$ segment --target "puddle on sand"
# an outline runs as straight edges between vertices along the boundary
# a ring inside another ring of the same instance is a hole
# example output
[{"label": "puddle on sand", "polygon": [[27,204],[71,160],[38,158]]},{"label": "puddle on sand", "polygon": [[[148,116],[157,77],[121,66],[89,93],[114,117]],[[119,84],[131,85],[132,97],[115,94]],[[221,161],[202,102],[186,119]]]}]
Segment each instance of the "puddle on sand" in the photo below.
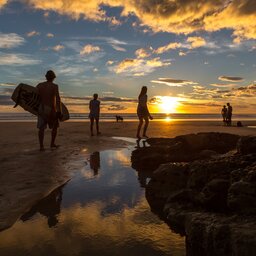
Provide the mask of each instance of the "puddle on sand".
[{"label": "puddle on sand", "polygon": [[185,243],[184,238],[172,232],[167,225],[151,212],[144,195],[145,191],[140,185],[136,171],[131,168],[130,158],[132,149],[124,149],[95,152],[91,155],[89,163],[75,173],[74,177],[68,183],[52,192],[49,196],[43,199],[28,212],[23,215],[11,228],[0,233],[0,256],[34,255],[39,256],[52,255],[86,255],[91,256],[98,255],[102,256],[115,255],[129,256],[144,255],[150,256],[179,255],[185,255]]}]

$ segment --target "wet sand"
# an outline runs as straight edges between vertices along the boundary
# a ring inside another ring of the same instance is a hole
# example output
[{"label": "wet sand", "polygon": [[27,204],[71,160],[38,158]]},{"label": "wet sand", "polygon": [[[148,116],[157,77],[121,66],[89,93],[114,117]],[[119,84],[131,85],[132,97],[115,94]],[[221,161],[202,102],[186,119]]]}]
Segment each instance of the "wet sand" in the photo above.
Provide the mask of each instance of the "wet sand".
[{"label": "wet sand", "polygon": [[[18,218],[32,206],[36,202],[48,194],[56,187],[66,182],[72,177],[72,173],[86,162],[89,154],[93,152],[112,148],[125,147],[130,143],[125,141],[113,139],[112,137],[132,137],[136,134],[137,122],[125,122],[121,123],[109,122],[101,122],[101,128],[102,136],[89,137],[89,122],[70,122],[62,123],[58,133],[57,144],[62,145],[56,150],[50,150],[48,146],[50,142],[50,132],[48,129],[45,136],[46,152],[39,152],[38,145],[36,124],[31,122],[24,123],[20,122],[5,123],[0,123],[1,130],[0,137],[0,161],[1,165],[0,170],[0,230],[12,226]],[[205,122],[179,121],[171,122],[161,121],[152,121],[149,126],[148,135],[152,137],[173,137],[184,134],[203,132],[224,132],[242,135],[252,135],[256,136],[256,129],[244,127],[224,127],[221,122],[213,122],[209,121]],[[256,125],[256,122],[242,122],[247,125]]]}]

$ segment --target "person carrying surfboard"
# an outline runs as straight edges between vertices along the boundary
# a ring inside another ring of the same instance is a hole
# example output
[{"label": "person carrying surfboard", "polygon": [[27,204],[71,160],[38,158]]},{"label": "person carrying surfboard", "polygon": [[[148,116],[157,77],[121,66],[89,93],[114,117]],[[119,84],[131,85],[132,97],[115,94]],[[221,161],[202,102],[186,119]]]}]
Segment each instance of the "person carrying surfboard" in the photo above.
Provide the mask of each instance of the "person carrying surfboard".
[{"label": "person carrying surfboard", "polygon": [[61,101],[59,93],[58,85],[53,82],[56,77],[55,73],[51,70],[48,70],[45,76],[47,81],[38,84],[37,87],[40,98],[41,103],[40,104],[40,109],[38,117],[37,127],[39,130],[38,134],[40,146],[40,151],[44,151],[44,132],[47,126],[52,129],[51,136],[51,141],[50,148],[55,148],[59,147],[55,144],[55,140],[57,135],[57,130],[59,126],[59,118],[61,118]]}]

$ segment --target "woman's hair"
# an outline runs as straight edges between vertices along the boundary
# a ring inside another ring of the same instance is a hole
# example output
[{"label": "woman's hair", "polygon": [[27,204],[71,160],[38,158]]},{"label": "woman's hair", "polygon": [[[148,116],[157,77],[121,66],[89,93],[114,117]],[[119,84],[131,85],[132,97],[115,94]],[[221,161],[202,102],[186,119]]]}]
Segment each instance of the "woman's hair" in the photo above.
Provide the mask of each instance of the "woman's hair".
[{"label": "woman's hair", "polygon": [[141,91],[139,95],[139,98],[147,93],[147,87],[145,86],[144,85],[141,89]]}]

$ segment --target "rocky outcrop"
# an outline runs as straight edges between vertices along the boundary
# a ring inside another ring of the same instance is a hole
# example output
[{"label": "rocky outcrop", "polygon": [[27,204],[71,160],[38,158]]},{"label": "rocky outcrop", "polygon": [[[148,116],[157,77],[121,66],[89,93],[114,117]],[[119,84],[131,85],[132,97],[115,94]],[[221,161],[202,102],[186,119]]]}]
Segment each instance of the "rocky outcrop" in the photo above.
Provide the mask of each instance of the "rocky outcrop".
[{"label": "rocky outcrop", "polygon": [[146,140],[150,147],[143,148],[138,148],[132,152],[132,167],[137,170],[138,169],[142,170],[144,169],[153,171],[162,164],[172,162],[191,162],[191,161],[207,159],[214,157],[219,154],[223,154],[228,152],[236,148],[237,141],[239,140],[239,136],[237,135],[222,133],[213,133],[203,133],[193,134],[178,136],[172,139],[158,138],[153,138]]},{"label": "rocky outcrop", "polygon": [[[256,250],[256,219],[255,215],[256,211],[256,153],[255,149],[256,137],[239,137],[235,135],[216,133],[204,133],[180,136],[173,139],[148,139],[149,147],[136,150],[132,155],[133,167],[140,166],[138,171],[149,168],[151,175],[151,180],[146,186],[146,196],[152,210],[167,222],[174,231],[186,236],[187,248],[187,255],[224,255],[253,255]],[[206,154],[202,158],[202,152],[211,152]],[[232,150],[232,154],[227,153]]]}]

